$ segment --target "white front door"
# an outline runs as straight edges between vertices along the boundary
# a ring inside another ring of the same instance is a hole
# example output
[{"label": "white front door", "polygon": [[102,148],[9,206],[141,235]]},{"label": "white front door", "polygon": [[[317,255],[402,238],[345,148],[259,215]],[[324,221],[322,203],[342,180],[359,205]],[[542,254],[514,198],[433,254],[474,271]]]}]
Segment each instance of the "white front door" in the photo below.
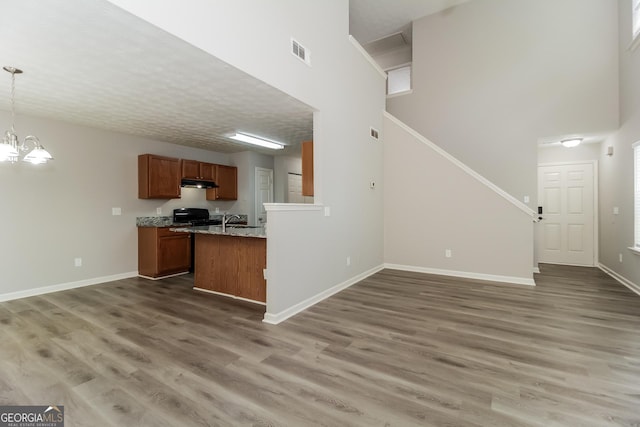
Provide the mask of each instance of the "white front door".
[{"label": "white front door", "polygon": [[267,219],[264,203],[273,203],[273,170],[256,167],[255,170],[255,204],[256,224],[265,224]]},{"label": "white front door", "polygon": [[538,225],[539,262],[546,263],[586,266],[595,266],[595,226],[594,163],[577,163],[573,164],[544,165],[538,166],[538,198],[539,204],[542,208],[542,220]]}]

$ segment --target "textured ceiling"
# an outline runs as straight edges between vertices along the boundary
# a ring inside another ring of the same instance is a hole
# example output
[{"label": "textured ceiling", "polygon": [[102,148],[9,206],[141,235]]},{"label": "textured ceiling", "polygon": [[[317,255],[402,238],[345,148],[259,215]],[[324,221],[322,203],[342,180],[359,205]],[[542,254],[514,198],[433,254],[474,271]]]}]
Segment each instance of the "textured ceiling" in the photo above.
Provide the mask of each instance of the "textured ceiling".
[{"label": "textured ceiling", "polygon": [[[312,109],[297,100],[103,0],[20,0],[0,2],[0,66],[15,66],[25,71],[16,77],[17,132],[22,137],[27,130],[20,129],[20,114],[44,117],[205,149],[224,152],[244,151],[248,148],[226,138],[229,134],[238,131],[259,135],[288,144],[288,148],[278,152],[256,148],[252,150],[273,154],[298,154],[298,142],[312,139]],[[412,20],[468,0],[350,0],[351,33],[363,44],[406,28]],[[9,111],[10,74],[0,72],[0,109]],[[9,127],[9,123],[0,124],[1,131]]]},{"label": "textured ceiling", "polygon": [[[20,129],[20,114],[51,118],[194,147],[223,152],[246,151],[247,147],[227,139],[226,135],[238,131],[261,135],[293,146],[277,153],[297,153],[299,148],[292,145],[312,138],[312,109],[293,98],[103,0],[21,0],[0,2],[0,66],[8,65],[23,69],[24,73],[16,76],[16,130],[22,137],[27,130]],[[0,72],[0,109],[9,111],[10,74]],[[275,154],[273,150],[255,149],[270,154]],[[9,127],[9,122],[0,126],[2,131]]]},{"label": "textured ceiling", "polygon": [[350,0],[350,33],[363,45],[401,31],[407,40],[411,41],[411,22],[425,16],[438,12],[471,0]]}]

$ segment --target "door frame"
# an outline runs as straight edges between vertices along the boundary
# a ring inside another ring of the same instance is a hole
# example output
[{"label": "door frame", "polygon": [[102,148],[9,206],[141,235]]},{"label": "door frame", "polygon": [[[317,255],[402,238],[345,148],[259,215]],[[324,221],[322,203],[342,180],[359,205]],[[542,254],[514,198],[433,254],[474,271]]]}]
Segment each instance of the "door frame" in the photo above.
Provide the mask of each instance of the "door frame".
[{"label": "door frame", "polygon": [[[581,161],[577,160],[575,161],[539,163],[537,165],[537,180],[536,187],[539,187],[539,168],[546,166],[561,166],[587,164],[591,164],[593,169],[593,218],[594,228],[593,232],[594,242],[593,267],[599,267],[599,198],[598,187],[599,183],[598,164],[598,160],[587,160]],[[539,231],[538,222],[536,225],[536,242],[539,242],[538,235]],[[541,206],[540,194],[538,193],[536,197],[538,203],[537,206]],[[539,193],[539,188],[535,191]]]},{"label": "door frame", "polygon": [[257,226],[260,209],[261,208],[258,204],[258,171],[266,171],[270,172],[270,181],[271,197],[272,203],[275,195],[274,192],[274,169],[259,167],[256,166],[254,170],[254,208],[255,222]]}]

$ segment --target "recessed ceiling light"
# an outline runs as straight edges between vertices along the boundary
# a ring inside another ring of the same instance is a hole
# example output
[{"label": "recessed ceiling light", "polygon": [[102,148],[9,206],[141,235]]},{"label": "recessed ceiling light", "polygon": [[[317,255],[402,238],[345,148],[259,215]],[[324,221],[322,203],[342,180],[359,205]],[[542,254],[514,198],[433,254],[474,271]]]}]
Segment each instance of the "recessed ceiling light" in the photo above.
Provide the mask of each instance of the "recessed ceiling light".
[{"label": "recessed ceiling light", "polygon": [[582,141],[582,138],[572,138],[570,139],[566,139],[561,141],[561,144],[565,147],[570,148],[578,146]]},{"label": "recessed ceiling light", "polygon": [[274,141],[266,140],[266,139],[241,133],[237,133],[229,137],[229,138],[250,144],[272,149],[284,149],[284,144],[279,143]]}]

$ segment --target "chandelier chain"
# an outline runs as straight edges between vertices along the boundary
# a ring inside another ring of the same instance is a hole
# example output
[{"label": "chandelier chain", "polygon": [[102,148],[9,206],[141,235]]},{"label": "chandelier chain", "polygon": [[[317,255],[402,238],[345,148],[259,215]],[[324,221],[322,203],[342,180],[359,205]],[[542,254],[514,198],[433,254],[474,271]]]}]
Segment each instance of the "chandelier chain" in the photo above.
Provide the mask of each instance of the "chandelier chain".
[{"label": "chandelier chain", "polygon": [[10,73],[12,77],[11,96],[11,107],[12,117],[11,128],[11,132],[15,134],[15,72]]}]

